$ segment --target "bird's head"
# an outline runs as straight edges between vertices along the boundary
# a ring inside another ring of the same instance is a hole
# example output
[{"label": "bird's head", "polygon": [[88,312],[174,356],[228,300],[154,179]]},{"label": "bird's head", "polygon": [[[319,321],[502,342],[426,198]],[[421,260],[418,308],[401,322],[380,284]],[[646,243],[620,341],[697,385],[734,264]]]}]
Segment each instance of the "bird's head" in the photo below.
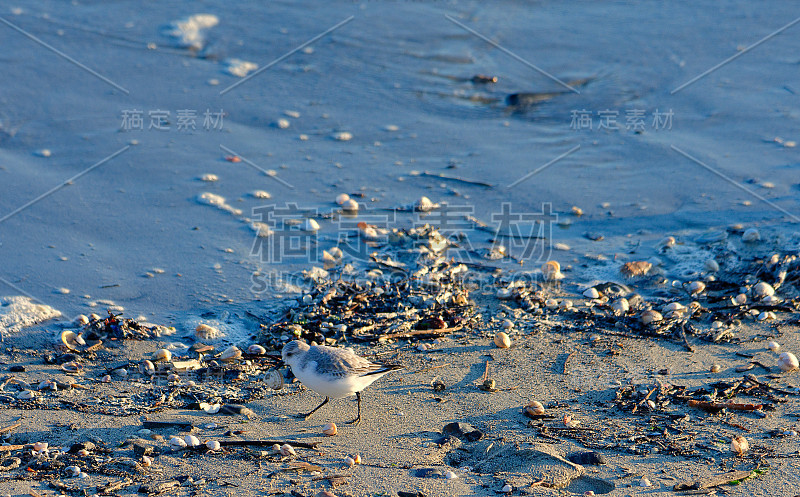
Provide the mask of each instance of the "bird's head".
[{"label": "bird's head", "polygon": [[285,345],[282,350],[282,359],[285,364],[292,366],[298,358],[301,355],[310,348],[308,344],[299,340],[294,340]]}]

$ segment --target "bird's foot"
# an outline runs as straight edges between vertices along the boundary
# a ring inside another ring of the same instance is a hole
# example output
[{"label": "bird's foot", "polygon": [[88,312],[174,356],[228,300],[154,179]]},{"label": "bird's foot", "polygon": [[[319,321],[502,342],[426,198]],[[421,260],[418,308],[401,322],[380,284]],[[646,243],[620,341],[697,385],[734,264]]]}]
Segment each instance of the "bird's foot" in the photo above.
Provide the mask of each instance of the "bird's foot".
[{"label": "bird's foot", "polygon": [[346,424],[357,426],[359,425],[361,421],[361,417],[359,416],[353,420],[346,422]]}]

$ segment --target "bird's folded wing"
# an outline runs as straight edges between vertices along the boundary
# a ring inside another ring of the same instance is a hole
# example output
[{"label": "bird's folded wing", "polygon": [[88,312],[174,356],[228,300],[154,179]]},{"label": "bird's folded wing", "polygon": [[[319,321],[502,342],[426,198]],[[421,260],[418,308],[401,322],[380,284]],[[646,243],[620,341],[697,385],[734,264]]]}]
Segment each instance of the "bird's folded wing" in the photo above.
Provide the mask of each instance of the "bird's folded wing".
[{"label": "bird's folded wing", "polygon": [[384,367],[380,364],[375,364],[361,357],[347,353],[322,353],[312,348],[307,355],[307,360],[316,362],[316,371],[318,374],[337,377],[360,376],[376,372]]}]

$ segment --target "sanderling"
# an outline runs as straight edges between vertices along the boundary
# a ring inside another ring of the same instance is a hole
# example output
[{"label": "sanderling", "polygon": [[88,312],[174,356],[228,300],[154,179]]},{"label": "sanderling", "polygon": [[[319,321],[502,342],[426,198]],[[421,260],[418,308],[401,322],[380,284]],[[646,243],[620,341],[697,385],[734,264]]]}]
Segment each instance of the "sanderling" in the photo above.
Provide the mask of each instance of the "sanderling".
[{"label": "sanderling", "polygon": [[313,410],[299,416],[307,419],[320,408],[329,402],[330,398],[336,399],[345,397],[355,393],[358,401],[358,415],[354,420],[349,422],[357,425],[361,420],[361,391],[387,373],[401,368],[403,366],[374,363],[357,355],[349,349],[320,346],[310,346],[304,342],[296,340],[285,345],[282,351],[283,361],[290,366],[293,373],[305,386],[325,396],[325,400]]}]

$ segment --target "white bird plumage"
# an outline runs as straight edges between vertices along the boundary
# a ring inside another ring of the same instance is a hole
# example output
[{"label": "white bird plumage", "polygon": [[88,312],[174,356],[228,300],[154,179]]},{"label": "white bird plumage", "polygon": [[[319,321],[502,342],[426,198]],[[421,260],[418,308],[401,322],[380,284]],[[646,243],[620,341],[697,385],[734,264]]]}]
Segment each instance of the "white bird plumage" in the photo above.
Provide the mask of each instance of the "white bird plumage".
[{"label": "white bird plumage", "polygon": [[282,351],[283,361],[290,366],[294,376],[308,388],[326,397],[320,405],[310,412],[300,416],[307,419],[331,399],[337,399],[356,394],[358,403],[358,416],[351,423],[358,424],[361,419],[361,391],[389,372],[402,368],[402,366],[374,363],[355,354],[352,350],[325,346],[310,346],[299,339],[286,344]]}]

